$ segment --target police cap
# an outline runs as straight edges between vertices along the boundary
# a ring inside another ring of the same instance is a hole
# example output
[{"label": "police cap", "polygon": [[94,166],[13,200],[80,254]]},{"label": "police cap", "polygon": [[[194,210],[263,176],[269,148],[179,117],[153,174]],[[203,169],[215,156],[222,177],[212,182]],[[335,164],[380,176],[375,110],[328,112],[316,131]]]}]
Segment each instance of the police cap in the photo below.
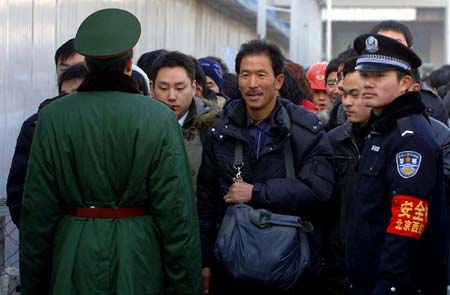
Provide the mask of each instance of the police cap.
[{"label": "police cap", "polygon": [[75,50],[88,58],[103,59],[119,58],[129,56],[131,51],[138,41],[141,33],[141,27],[137,18],[131,13],[121,9],[109,8],[97,11],[87,17],[81,24],[77,31],[74,43]]},{"label": "police cap", "polygon": [[394,39],[378,34],[365,34],[358,37],[354,40],[354,48],[360,56],[357,60],[355,69],[361,71],[380,71],[399,70],[408,74],[412,68],[417,68],[422,64],[421,60],[416,53],[406,46]]}]

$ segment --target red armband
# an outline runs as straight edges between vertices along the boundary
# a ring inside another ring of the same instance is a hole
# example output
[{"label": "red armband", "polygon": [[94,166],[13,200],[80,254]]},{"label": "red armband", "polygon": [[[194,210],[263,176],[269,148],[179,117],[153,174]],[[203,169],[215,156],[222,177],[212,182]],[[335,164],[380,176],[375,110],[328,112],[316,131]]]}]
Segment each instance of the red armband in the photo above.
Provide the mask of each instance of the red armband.
[{"label": "red armband", "polygon": [[420,239],[427,223],[428,215],[428,202],[416,197],[404,195],[397,195],[392,198],[391,210],[392,216],[386,231],[391,234],[405,236],[417,239]]}]

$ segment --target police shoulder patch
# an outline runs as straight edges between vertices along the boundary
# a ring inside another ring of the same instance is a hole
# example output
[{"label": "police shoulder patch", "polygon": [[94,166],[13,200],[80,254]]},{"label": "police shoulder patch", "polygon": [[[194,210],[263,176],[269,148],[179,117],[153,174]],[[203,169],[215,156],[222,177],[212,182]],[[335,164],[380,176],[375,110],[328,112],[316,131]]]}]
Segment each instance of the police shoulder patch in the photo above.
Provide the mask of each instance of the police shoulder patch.
[{"label": "police shoulder patch", "polygon": [[404,178],[410,178],[416,175],[419,169],[421,162],[422,158],[421,154],[413,151],[403,151],[398,153],[397,152],[396,159],[397,170],[400,176]]}]

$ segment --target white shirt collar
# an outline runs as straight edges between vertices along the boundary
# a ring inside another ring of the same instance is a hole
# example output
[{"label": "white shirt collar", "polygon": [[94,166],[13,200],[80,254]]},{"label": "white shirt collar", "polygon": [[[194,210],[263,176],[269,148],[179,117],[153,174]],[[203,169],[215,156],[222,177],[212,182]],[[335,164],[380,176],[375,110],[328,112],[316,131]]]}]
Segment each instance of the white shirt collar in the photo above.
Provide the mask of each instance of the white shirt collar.
[{"label": "white shirt collar", "polygon": [[189,113],[189,111],[187,111],[178,121],[179,125],[182,126],[183,126],[184,123]]}]

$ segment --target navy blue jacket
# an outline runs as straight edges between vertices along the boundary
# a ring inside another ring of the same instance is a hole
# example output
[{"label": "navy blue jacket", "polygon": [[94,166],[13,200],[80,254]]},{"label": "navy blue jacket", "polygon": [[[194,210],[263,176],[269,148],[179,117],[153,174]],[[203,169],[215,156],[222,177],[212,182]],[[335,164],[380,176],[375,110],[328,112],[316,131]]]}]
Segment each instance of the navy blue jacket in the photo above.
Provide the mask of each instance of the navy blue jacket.
[{"label": "navy blue jacket", "polygon": [[[270,117],[270,135],[267,144],[257,160],[252,158],[246,127],[247,114],[245,104],[242,99],[229,101],[225,106],[222,113],[213,126],[208,132],[203,147],[203,156],[198,178],[198,209],[202,247],[203,263],[204,267],[210,266],[213,261],[213,249],[219,226],[223,218],[226,207],[223,199],[232,183],[237,171],[233,168],[235,149],[235,143],[240,140],[243,144],[243,180],[254,185],[250,205],[256,208],[265,208],[277,213],[301,216],[305,220],[311,221],[315,227],[314,232],[310,238],[310,245],[316,270],[319,264],[320,241],[316,237],[320,232],[319,222],[324,215],[320,213],[325,203],[331,198],[333,185],[333,177],[332,150],[328,138],[317,117],[303,108],[283,99],[278,98],[276,106]],[[290,179],[286,178],[283,148],[288,141],[290,132],[295,171],[297,175],[297,179]],[[284,125],[281,104],[285,107],[289,114],[291,122],[290,130]]]},{"label": "navy blue jacket", "polygon": [[442,153],[428,121],[423,114],[425,108],[421,102],[419,94],[415,92],[410,92],[399,97],[386,107],[378,119],[372,114],[370,135],[364,147],[359,163],[357,180],[346,249],[346,262],[353,295],[410,294],[425,294],[429,295],[444,294],[445,286],[445,253],[447,220],[443,184],[444,186]]}]

